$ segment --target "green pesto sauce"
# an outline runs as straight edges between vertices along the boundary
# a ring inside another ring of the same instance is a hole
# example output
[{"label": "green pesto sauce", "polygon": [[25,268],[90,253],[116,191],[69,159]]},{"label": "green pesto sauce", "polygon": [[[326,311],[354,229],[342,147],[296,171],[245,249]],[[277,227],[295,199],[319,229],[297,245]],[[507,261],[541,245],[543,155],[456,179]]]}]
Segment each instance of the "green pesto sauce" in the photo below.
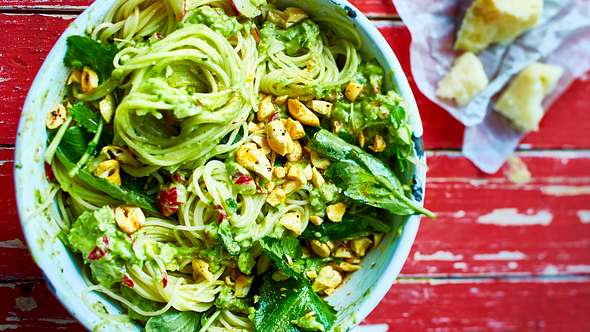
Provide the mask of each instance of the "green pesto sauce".
[{"label": "green pesto sauce", "polygon": [[202,6],[190,12],[184,22],[184,23],[195,24],[203,24],[220,33],[225,37],[229,37],[234,35],[243,28],[243,25],[239,23],[236,17],[227,15],[221,8],[215,8],[208,6]]}]

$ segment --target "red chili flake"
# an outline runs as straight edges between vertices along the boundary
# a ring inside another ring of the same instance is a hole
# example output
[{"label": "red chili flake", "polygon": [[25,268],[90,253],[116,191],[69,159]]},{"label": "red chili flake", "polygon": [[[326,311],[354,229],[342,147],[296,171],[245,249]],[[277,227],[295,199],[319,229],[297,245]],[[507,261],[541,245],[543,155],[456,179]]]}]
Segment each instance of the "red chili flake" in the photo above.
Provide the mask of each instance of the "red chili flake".
[{"label": "red chili flake", "polygon": [[173,184],[160,190],[160,191],[157,197],[157,204],[161,213],[167,217],[173,214],[177,211],[180,206],[186,202],[186,189],[183,184],[177,183]]},{"label": "red chili flake", "polygon": [[217,210],[218,215],[217,219],[218,223],[220,223],[224,221],[227,217],[228,216],[227,213],[221,205],[217,205],[213,207],[215,208],[213,209]]},{"label": "red chili flake", "polygon": [[97,246],[89,253],[88,258],[90,260],[96,260],[100,259],[105,256],[106,253],[102,249]]},{"label": "red chili flake", "polygon": [[102,243],[106,246],[104,247],[108,247],[110,243],[108,236],[104,235],[102,238]]},{"label": "red chili flake", "polygon": [[49,182],[53,182],[55,179],[55,177],[51,167],[52,166],[47,163],[44,164],[44,165],[46,177]]},{"label": "red chili flake", "polygon": [[275,112],[271,114],[268,120],[268,122],[271,122],[279,119],[279,117],[280,117],[278,112]]},{"label": "red chili flake", "polygon": [[231,10],[232,12],[227,14],[230,15],[236,16],[240,15],[240,13],[237,7],[234,2],[235,1],[230,1],[231,6]]},{"label": "red chili flake", "polygon": [[129,288],[133,288],[134,286],[134,281],[126,274],[124,274],[121,283]]},{"label": "red chili flake", "polygon": [[172,180],[175,182],[185,184],[186,182],[186,180],[183,174],[179,172],[175,172],[172,177]]},{"label": "red chili flake", "polygon": [[163,288],[166,288],[168,283],[168,275],[166,271],[163,271],[163,275],[162,282]]},{"label": "red chili flake", "polygon": [[235,184],[240,185],[247,184],[253,181],[253,179],[251,176],[244,174],[240,174],[235,181]]}]

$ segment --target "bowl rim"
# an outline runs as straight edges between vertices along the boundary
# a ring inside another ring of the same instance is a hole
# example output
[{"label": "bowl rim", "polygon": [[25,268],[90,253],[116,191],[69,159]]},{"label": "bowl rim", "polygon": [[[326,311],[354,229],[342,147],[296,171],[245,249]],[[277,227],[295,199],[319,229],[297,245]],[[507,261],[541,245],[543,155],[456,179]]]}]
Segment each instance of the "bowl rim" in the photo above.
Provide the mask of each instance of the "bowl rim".
[{"label": "bowl rim", "polygon": [[[39,115],[39,111],[33,110],[35,98],[39,98],[39,93],[43,91],[43,82],[47,79],[40,74],[57,63],[61,64],[63,48],[66,38],[70,35],[83,32],[93,21],[89,18],[109,3],[109,9],[116,0],[107,0],[93,3],[71,23],[60,36],[45,59],[29,89],[21,114],[18,127],[15,152],[14,181],[18,212],[20,224],[28,247],[36,264],[40,267],[49,289],[60,302],[86,329],[91,330],[97,327],[97,321],[91,317],[80,312],[82,309],[68,297],[64,296],[63,288],[69,288],[61,282],[55,283],[55,271],[47,271],[43,264],[50,259],[47,253],[31,243],[39,239],[28,231],[26,221],[34,204],[34,200],[24,196],[21,189],[27,175],[22,171],[20,165],[31,162],[30,153],[25,153],[32,148],[25,146],[21,134],[26,131],[28,116]],[[422,140],[422,124],[415,99],[404,71],[391,47],[375,26],[362,12],[346,0],[314,0],[321,2],[328,2],[345,10],[356,23],[357,27],[365,32],[378,51],[382,53],[388,66],[392,68],[394,84],[409,108],[412,130],[419,140]],[[379,276],[375,285],[363,299],[351,323],[355,326],[364,320],[381,301],[394,283],[407,259],[415,239],[420,223],[420,216],[410,216],[401,234],[391,246],[396,246],[395,251],[386,266],[384,272]],[[415,176],[422,185],[422,205],[426,192],[426,155],[419,157],[424,163],[416,167]],[[45,222],[49,222],[49,218],[45,218]]]}]

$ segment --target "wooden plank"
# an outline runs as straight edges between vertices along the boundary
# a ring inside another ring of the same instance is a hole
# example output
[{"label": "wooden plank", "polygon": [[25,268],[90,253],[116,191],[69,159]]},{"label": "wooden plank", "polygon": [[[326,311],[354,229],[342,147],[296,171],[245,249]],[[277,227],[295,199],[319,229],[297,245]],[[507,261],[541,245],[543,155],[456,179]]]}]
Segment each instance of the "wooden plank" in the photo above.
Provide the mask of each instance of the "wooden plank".
[{"label": "wooden plank", "polygon": [[385,298],[365,322],[373,324],[387,324],[390,331],[579,331],[590,331],[590,283],[588,277],[579,279],[527,280],[460,280],[437,280],[415,281],[403,280],[393,286]]},{"label": "wooden plank", "polygon": [[[0,83],[0,127],[0,144],[10,144],[14,141],[16,126],[23,102],[29,87],[40,65],[59,35],[68,25],[73,18],[70,16],[22,15],[0,14],[0,30],[5,31],[0,37]],[[526,148],[545,149],[556,149],[561,148],[584,149],[590,148],[590,135],[583,135],[579,133],[590,132],[590,99],[586,98],[590,91],[590,80],[578,80],[554,106],[543,123],[541,132],[530,135],[524,142]],[[416,95],[425,127],[425,146],[431,149],[459,149],[462,143],[463,127],[443,110],[436,106],[419,92],[409,75],[411,83]],[[409,49],[410,34],[401,24],[378,22],[379,28],[396,52],[405,70],[409,74]]]},{"label": "wooden plank", "polygon": [[[426,206],[438,213],[438,221],[424,220],[410,256],[402,272],[405,277],[428,276],[462,276],[590,274],[590,173],[590,152],[580,153],[555,152],[524,153],[520,155],[532,174],[531,182],[523,185],[517,185],[509,181],[502,172],[492,176],[484,176],[465,159],[454,152],[429,153],[429,168]],[[15,206],[12,179],[12,149],[0,149],[0,186],[8,189],[0,192],[0,206],[8,207],[0,211],[0,225],[4,231],[0,235],[0,280],[15,280],[34,279],[39,277],[39,271],[31,262],[28,252],[22,243],[22,237]]]},{"label": "wooden plank", "polygon": [[35,282],[13,283],[0,283],[0,295],[3,299],[0,303],[0,330],[5,331],[11,330],[26,331],[53,331],[57,330],[78,331],[85,331],[77,322],[63,307],[49,291],[45,283],[41,281],[33,281]]},{"label": "wooden plank", "polygon": [[[590,320],[587,314],[590,310],[590,280],[586,278],[568,278],[564,279],[511,280],[449,279],[412,280],[405,279],[399,280],[390,290],[384,299],[363,324],[384,324],[392,331],[458,330],[481,331],[590,331]],[[54,298],[43,282],[0,283],[0,295],[4,299],[0,305],[0,329],[26,331],[48,331],[66,329],[70,331],[82,331],[82,329]]]},{"label": "wooden plank", "polygon": [[[73,9],[80,10],[84,9],[94,1],[90,0],[10,0],[0,0],[0,9],[33,9],[50,11],[53,10],[69,10]],[[391,0],[350,0],[351,3],[366,15],[383,17],[386,16],[393,16],[396,14],[395,9]]]}]

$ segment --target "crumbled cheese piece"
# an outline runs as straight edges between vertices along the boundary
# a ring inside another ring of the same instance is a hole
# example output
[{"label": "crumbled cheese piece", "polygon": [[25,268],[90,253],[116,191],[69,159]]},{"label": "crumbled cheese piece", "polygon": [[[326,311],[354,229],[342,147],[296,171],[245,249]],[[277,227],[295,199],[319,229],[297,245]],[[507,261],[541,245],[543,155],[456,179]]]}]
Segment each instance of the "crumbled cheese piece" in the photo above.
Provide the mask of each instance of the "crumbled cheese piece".
[{"label": "crumbled cheese piece", "polygon": [[453,66],[445,78],[440,81],[436,93],[439,98],[449,100],[453,100],[459,106],[464,106],[478,94],[486,88],[489,82],[481,62],[477,56],[472,53],[468,52],[456,59]]},{"label": "crumbled cheese piece", "polygon": [[515,127],[520,130],[525,132],[538,130],[540,122],[544,114],[542,103],[545,97],[552,92],[563,72],[560,67],[538,63],[533,63],[527,67],[513,80],[494,106],[495,110],[511,120]]},{"label": "crumbled cheese piece", "polygon": [[462,23],[455,46],[456,49],[477,53],[485,49],[490,45],[494,43],[500,43],[505,44],[509,43],[526,31],[538,24],[543,8],[543,0],[476,0],[468,10]]}]

